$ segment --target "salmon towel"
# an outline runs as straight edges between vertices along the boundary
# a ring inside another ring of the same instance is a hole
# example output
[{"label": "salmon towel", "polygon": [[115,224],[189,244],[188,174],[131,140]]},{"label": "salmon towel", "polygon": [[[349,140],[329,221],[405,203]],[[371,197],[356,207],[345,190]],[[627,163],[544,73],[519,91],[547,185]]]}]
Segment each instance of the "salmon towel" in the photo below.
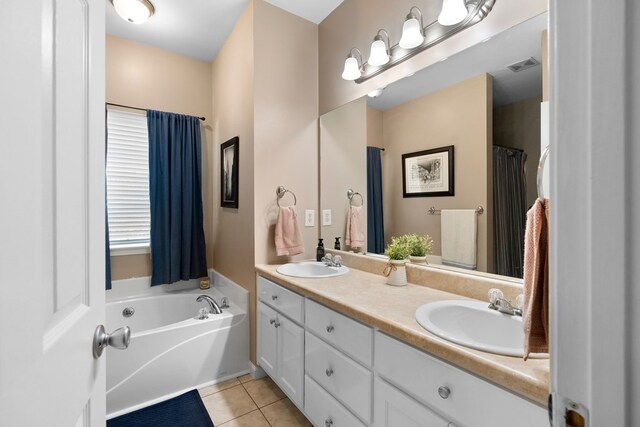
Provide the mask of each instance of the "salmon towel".
[{"label": "salmon towel", "polygon": [[364,247],[365,236],[364,223],[364,215],[362,206],[350,206],[347,221],[347,225],[345,243],[353,249],[361,248]]},{"label": "salmon towel", "polygon": [[527,360],[530,353],[547,353],[549,340],[549,322],[548,318],[549,296],[549,267],[549,216],[548,199],[542,200],[538,198],[527,214],[525,238],[524,267],[524,309],[523,313],[524,341],[524,360]]},{"label": "salmon towel", "polygon": [[300,229],[297,218],[297,214],[294,206],[289,206],[285,207],[280,207],[275,229],[275,243],[277,254],[278,256],[293,255],[299,254],[304,252],[304,246]]}]

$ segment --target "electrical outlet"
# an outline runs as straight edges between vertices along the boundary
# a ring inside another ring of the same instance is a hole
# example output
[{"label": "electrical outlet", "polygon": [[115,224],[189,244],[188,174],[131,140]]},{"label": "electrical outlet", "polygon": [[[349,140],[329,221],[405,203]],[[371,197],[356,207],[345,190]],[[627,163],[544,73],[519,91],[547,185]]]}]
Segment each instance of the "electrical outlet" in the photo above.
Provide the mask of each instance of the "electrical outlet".
[{"label": "electrical outlet", "polygon": [[322,214],[322,225],[325,226],[330,226],[332,223],[332,216],[331,209],[323,209]]},{"label": "electrical outlet", "polygon": [[316,211],[312,210],[307,209],[309,210],[305,210],[305,226],[308,227],[313,227],[315,224],[315,212]]}]

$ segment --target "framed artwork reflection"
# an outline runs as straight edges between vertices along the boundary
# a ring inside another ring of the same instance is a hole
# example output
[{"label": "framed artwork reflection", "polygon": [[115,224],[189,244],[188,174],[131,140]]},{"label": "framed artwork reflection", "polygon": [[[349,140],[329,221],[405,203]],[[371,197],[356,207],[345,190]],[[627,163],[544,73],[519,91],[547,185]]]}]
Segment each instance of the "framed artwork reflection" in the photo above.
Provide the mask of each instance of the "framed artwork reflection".
[{"label": "framed artwork reflection", "polygon": [[403,193],[403,198],[412,197],[430,197],[455,196],[454,181],[454,146],[446,146],[438,148],[404,154],[402,155]]}]

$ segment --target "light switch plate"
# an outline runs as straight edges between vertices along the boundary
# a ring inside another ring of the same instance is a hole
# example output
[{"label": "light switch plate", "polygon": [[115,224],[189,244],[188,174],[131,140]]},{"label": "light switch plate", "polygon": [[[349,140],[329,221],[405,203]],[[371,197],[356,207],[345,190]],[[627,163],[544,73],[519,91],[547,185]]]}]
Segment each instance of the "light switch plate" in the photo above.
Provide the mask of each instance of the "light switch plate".
[{"label": "light switch plate", "polygon": [[305,226],[308,227],[313,227],[315,224],[315,212],[316,211],[307,209],[306,211],[305,209]]},{"label": "light switch plate", "polygon": [[331,209],[323,209],[322,212],[322,225],[325,226],[330,226],[332,223],[332,214]]}]

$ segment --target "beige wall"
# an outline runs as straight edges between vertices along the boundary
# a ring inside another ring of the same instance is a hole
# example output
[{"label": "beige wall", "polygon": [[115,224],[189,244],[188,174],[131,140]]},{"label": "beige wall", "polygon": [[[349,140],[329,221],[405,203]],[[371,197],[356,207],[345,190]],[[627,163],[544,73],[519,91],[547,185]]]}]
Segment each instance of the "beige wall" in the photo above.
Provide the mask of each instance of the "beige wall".
[{"label": "beige wall", "polygon": [[[214,249],[213,268],[249,291],[250,300],[251,338],[251,355],[255,354],[255,311],[256,303],[254,266],[255,262],[254,249],[254,93],[254,13],[253,2],[250,2],[241,16],[212,65],[211,79],[212,83],[213,115],[213,159],[215,170],[213,182],[213,223],[212,244]],[[239,136],[239,202],[238,209],[220,207],[220,145],[235,136]]]},{"label": "beige wall", "polygon": [[[213,255],[211,234],[212,228],[212,176],[213,166],[211,153],[212,148],[211,64],[164,50],[112,36],[106,36],[106,102],[158,110],[207,117],[202,129],[202,146],[204,225],[207,244],[207,264],[211,265]],[[125,278],[147,276],[151,274],[149,255],[138,255],[134,256],[112,256],[112,278],[116,280]]]},{"label": "beige wall", "polygon": [[[280,184],[294,192],[297,198],[297,208],[306,252],[293,258],[298,260],[314,257],[318,231],[317,227],[304,227],[304,209],[316,210],[316,225],[318,218],[318,88],[317,25],[298,17],[261,0],[256,0],[254,4],[255,10],[255,105],[255,254],[257,263],[281,263],[289,261],[288,257],[278,257],[275,252],[274,233],[277,210],[275,190]],[[292,203],[288,194],[282,204]]]},{"label": "beige wall", "polygon": [[384,148],[383,133],[383,112],[371,107],[367,107],[367,146],[377,147]]},{"label": "beige wall", "polygon": [[[484,21],[425,51],[366,82],[361,84],[343,80],[341,74],[345,58],[352,47],[358,47],[366,58],[369,53],[369,47],[378,29],[383,28],[389,32],[392,44],[396,44],[400,38],[403,22],[410,8],[417,4],[412,0],[346,0],[319,25],[320,92],[320,112],[324,113],[365,95],[372,90],[384,87],[397,80],[474,45],[488,37],[498,34],[507,29],[547,10],[547,0],[534,0],[526,2],[498,1],[490,14]],[[419,6],[424,13],[424,23],[433,22],[437,17],[441,2],[420,2]]]},{"label": "beige wall", "polygon": [[523,150],[527,155],[525,166],[527,192],[526,196],[527,206],[532,206],[537,197],[536,185],[538,160],[540,156],[540,139],[541,135],[540,122],[541,113],[540,109],[541,97],[537,97],[507,105],[494,109],[493,114],[493,144]]},{"label": "beige wall", "polygon": [[[335,237],[341,236],[342,248],[346,250],[351,249],[345,246],[346,222],[349,205],[349,201],[346,194],[349,187],[362,195],[366,213],[367,189],[366,169],[367,123],[367,107],[365,98],[361,98],[323,115],[320,120],[320,127],[321,145],[320,149],[321,171],[320,175],[321,189],[321,209],[332,209],[332,226],[321,226],[321,234],[325,241],[325,247],[334,248]],[[361,200],[355,195],[354,204],[359,205]]]},{"label": "beige wall", "polygon": [[[465,209],[483,206],[486,212],[478,217],[478,270],[487,271],[492,264],[492,242],[491,139],[492,83],[491,76],[484,74],[384,111],[383,116],[383,136],[385,151],[383,158],[383,178],[385,241],[389,241],[390,237],[410,233],[427,233],[434,238],[434,255],[440,255],[440,215],[428,215],[427,210],[432,206],[438,209]],[[454,145],[455,172],[455,197],[402,198],[402,179],[401,154]]]}]

